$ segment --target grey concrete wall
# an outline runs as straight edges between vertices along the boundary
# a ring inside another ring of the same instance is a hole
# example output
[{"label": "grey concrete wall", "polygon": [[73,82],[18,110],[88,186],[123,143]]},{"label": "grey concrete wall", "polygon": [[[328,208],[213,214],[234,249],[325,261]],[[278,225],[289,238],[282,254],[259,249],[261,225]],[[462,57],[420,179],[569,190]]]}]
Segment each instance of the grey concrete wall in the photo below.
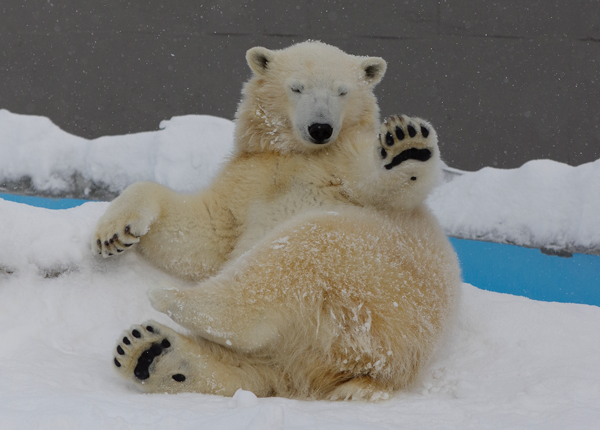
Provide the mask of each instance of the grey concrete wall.
[{"label": "grey concrete wall", "polygon": [[444,159],[453,167],[474,170],[487,165],[510,168],[536,158],[549,158],[575,165],[600,158],[600,0],[421,0],[393,1],[273,0],[131,0],[0,0],[0,106],[13,112],[48,116],[63,129],[87,138],[157,129],[160,120],[182,114],[209,114],[233,119],[242,84],[250,75],[244,57],[246,49],[258,45],[276,49],[310,38],[333,44],[352,54],[383,56],[388,62],[388,73],[376,91],[383,115],[402,113],[426,117],[439,129]]}]

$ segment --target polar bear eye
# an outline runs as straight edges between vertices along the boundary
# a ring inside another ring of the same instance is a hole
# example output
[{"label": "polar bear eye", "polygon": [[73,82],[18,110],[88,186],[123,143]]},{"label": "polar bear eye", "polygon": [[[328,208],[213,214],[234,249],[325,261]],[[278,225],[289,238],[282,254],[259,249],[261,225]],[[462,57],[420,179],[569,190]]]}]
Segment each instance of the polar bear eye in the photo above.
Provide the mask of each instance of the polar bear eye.
[{"label": "polar bear eye", "polygon": [[348,91],[344,90],[343,90],[339,92],[339,96],[344,96],[348,94]]},{"label": "polar bear eye", "polygon": [[291,89],[292,92],[296,93],[301,94],[303,90],[303,86],[292,86]]}]

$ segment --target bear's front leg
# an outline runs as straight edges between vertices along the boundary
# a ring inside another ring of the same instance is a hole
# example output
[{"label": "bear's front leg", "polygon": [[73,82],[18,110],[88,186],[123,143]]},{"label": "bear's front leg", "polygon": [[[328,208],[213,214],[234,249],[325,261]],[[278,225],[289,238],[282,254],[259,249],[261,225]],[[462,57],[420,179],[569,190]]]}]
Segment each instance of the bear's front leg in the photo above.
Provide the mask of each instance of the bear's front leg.
[{"label": "bear's front leg", "polygon": [[103,216],[99,220],[92,238],[92,250],[106,258],[121,253],[140,241],[140,237],[146,234],[155,220],[159,217],[161,210],[161,201],[165,193],[169,190],[157,184],[146,182],[139,182],[130,186],[118,197],[113,201]]}]

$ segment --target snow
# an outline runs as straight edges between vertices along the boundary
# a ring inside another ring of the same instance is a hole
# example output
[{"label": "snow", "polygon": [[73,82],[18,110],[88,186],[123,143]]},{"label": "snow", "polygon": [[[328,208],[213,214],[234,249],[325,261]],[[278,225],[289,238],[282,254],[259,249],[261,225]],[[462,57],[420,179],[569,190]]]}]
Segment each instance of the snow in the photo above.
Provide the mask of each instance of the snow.
[{"label": "snow", "polygon": [[465,173],[437,188],[430,197],[428,202],[443,226],[448,235],[468,239],[476,239],[550,249],[600,253],[600,230],[598,226],[598,215],[600,211],[600,160],[575,167],[550,160],[533,160],[516,169],[499,169],[487,167],[476,172]]},{"label": "snow", "polygon": [[[109,203],[93,202],[71,209],[54,211],[0,200],[0,337],[2,344],[0,351],[0,429],[220,429],[390,429],[409,428],[432,429],[467,428],[486,429],[596,429],[600,420],[600,308],[593,306],[539,302],[516,296],[487,292],[464,283],[457,320],[448,337],[413,388],[378,403],[307,402],[276,398],[257,399],[252,393],[241,391],[231,398],[198,394],[144,395],[120,378],[113,369],[112,353],[121,332],[129,326],[151,318],[176,328],[168,318],[152,309],[146,296],[147,289],[168,284],[171,280],[131,252],[114,259],[103,260],[89,251],[91,231]],[[0,126],[4,127],[0,140],[0,176],[17,181],[21,175],[30,175],[36,188],[57,191],[73,188],[72,172],[117,190],[134,180],[153,179],[183,191],[205,184],[231,146],[231,129],[217,132],[216,128],[232,126],[229,121],[207,117],[173,118],[161,131],[87,141],[62,132],[44,118],[20,116],[0,110]],[[511,171],[489,169],[465,174],[448,183],[429,201],[447,229],[469,228],[467,234],[494,236],[513,241],[518,237],[554,243],[596,246],[598,232],[589,224],[600,197],[589,181],[598,182],[599,162],[573,167],[541,160]],[[454,204],[446,193],[473,199]],[[479,216],[459,212],[468,204]],[[507,209],[491,196],[507,203]],[[580,205],[576,212],[569,205]]]},{"label": "snow", "polygon": [[[233,146],[233,122],[222,118],[192,115],[175,117],[160,123],[161,130],[120,136],[105,136],[90,141],[64,132],[45,117],[12,114],[8,110],[0,109],[0,154],[0,181],[17,182],[24,177],[31,178],[32,188],[41,194],[95,198],[107,196],[111,199],[133,182],[148,180],[158,182],[182,192],[189,192],[204,186],[219,168],[220,163],[230,152]],[[93,192],[97,187],[106,192],[95,196]]]}]

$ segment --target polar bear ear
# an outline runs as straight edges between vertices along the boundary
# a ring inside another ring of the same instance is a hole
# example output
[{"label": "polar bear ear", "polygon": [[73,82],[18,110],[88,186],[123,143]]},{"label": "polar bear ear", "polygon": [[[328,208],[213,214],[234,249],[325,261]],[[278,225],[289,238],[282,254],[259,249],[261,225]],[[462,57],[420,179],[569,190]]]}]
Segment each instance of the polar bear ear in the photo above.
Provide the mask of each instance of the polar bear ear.
[{"label": "polar bear ear", "polygon": [[270,63],[274,57],[274,52],[270,50],[263,47],[254,47],[247,51],[246,58],[249,66],[256,75],[264,75],[268,68]]},{"label": "polar bear ear", "polygon": [[387,67],[387,63],[382,58],[378,57],[370,57],[363,60],[360,64],[361,69],[364,71],[364,78],[371,86],[375,86],[383,77],[385,73]]}]

